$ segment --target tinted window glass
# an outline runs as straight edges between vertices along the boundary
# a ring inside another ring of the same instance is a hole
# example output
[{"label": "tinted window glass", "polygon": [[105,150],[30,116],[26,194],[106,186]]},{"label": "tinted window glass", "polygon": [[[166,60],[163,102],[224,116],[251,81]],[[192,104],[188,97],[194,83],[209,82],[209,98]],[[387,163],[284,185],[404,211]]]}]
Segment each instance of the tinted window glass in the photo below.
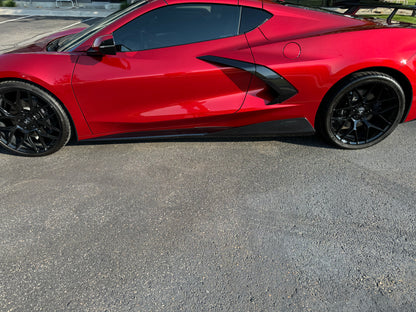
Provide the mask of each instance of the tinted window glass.
[{"label": "tinted window glass", "polygon": [[129,6],[123,10],[118,11],[113,13],[108,16],[80,32],[76,34],[67,36],[59,39],[58,46],[58,51],[70,50],[74,48],[80,44],[84,41],[91,37],[96,33],[113,22],[141,6],[147,4],[147,1],[140,1],[135,3],[134,3]]},{"label": "tinted window glass", "polygon": [[240,34],[249,32],[262,24],[270,18],[271,18],[272,14],[266,11],[259,9],[247,7],[243,7],[242,12],[241,22],[239,34],[240,32]]},{"label": "tinted window glass", "polygon": [[206,4],[189,4],[175,5],[163,7],[150,12],[143,15],[123,26],[114,32],[114,40],[120,51],[137,51],[179,45],[216,39],[237,35],[240,11],[239,7],[228,5]]}]

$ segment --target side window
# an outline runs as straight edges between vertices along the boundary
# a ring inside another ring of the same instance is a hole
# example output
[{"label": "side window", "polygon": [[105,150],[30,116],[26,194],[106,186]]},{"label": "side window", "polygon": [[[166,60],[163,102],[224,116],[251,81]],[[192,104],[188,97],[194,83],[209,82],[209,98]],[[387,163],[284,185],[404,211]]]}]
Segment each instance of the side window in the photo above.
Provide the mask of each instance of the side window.
[{"label": "side window", "polygon": [[243,7],[242,10],[241,22],[240,26],[239,33],[240,34],[246,33],[254,29],[262,24],[272,17],[272,14],[268,12],[261,9],[254,8],[248,7]]},{"label": "side window", "polygon": [[116,30],[113,34],[115,43],[120,51],[124,52],[129,51],[136,51],[166,47],[186,44],[216,39],[238,35],[240,12],[240,7],[230,5],[197,3],[199,4],[185,4],[166,6],[147,13],[137,18]]}]

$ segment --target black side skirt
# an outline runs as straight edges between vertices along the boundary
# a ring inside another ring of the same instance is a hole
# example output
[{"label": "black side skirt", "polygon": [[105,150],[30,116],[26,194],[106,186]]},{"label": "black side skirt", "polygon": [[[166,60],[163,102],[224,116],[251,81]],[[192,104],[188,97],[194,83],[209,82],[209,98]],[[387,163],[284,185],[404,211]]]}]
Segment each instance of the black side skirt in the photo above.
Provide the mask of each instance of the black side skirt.
[{"label": "black side skirt", "polygon": [[312,135],[316,132],[314,129],[306,118],[298,118],[294,119],[291,119],[272,121],[248,125],[246,126],[231,128],[211,134],[211,136],[223,136],[258,137],[280,136],[297,135]]},{"label": "black side skirt", "polygon": [[92,139],[82,140],[83,142],[94,141],[122,140],[141,139],[174,138],[187,137],[191,138],[200,136],[201,137],[256,137],[297,136],[311,135],[315,134],[315,130],[306,118],[294,118],[296,119],[291,119],[271,121],[248,125],[247,126],[227,128],[223,127],[194,128],[188,129],[168,130],[145,132],[139,132],[105,136]]}]

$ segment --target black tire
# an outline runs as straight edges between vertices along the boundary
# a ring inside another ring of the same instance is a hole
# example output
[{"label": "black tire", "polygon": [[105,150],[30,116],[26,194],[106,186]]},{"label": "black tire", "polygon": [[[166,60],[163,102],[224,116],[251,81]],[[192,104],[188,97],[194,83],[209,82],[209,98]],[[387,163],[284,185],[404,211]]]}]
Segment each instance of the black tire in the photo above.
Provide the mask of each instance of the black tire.
[{"label": "black tire", "polygon": [[20,81],[5,81],[0,83],[0,146],[9,151],[15,154],[23,156],[44,156],[56,152],[66,144],[70,138],[71,134],[71,129],[70,122],[65,111],[57,100],[47,92],[32,84]]},{"label": "black tire", "polygon": [[347,149],[359,149],[368,147],[378,143],[387,137],[398,125],[403,115],[405,107],[405,96],[403,90],[397,81],[390,76],[383,73],[375,72],[361,72],[352,75],[338,87],[332,91],[322,104],[317,114],[316,127],[319,133],[331,143],[339,147]]}]

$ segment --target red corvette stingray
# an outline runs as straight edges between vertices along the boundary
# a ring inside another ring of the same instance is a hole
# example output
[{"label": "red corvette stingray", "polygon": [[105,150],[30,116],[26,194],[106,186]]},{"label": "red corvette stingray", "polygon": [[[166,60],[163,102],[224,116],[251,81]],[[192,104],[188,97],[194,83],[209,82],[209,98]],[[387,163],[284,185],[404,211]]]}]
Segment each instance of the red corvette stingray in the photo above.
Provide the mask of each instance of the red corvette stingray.
[{"label": "red corvette stingray", "polygon": [[151,0],[136,3],[88,28],[58,33],[26,47],[0,55],[0,146],[19,155],[38,156],[53,153],[65,145],[71,137],[80,140],[120,138],[187,136],[272,136],[294,134],[312,134],[317,130],[328,140],[339,147],[353,149],[368,147],[382,140],[394,130],[398,123],[416,118],[416,29],[406,26],[392,26],[333,13],[259,0]]}]

